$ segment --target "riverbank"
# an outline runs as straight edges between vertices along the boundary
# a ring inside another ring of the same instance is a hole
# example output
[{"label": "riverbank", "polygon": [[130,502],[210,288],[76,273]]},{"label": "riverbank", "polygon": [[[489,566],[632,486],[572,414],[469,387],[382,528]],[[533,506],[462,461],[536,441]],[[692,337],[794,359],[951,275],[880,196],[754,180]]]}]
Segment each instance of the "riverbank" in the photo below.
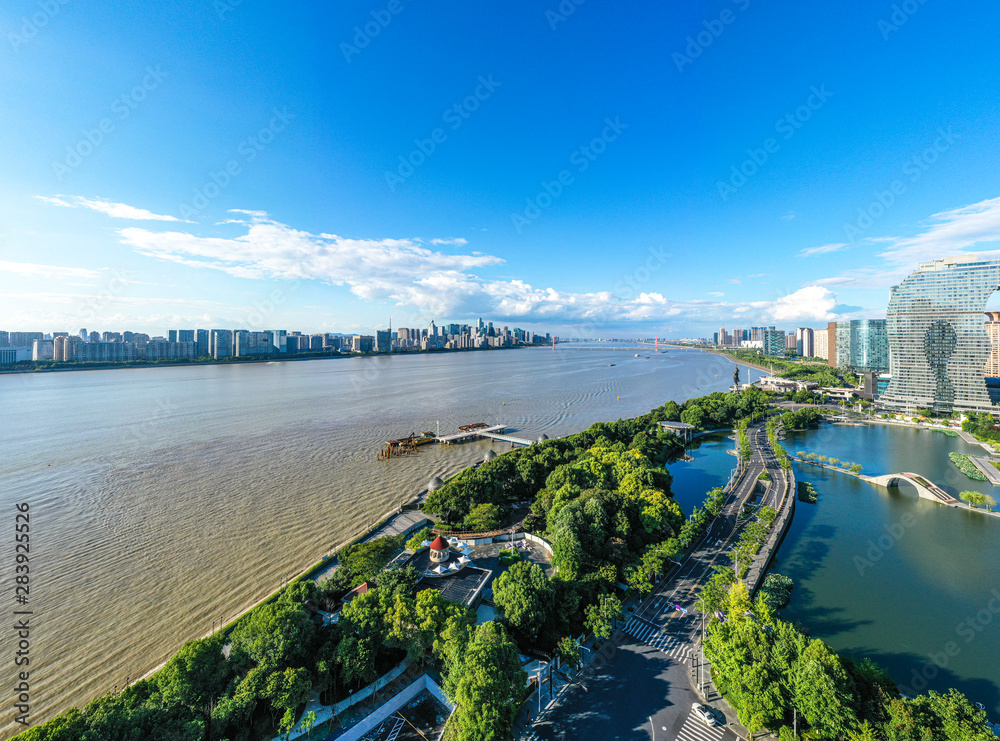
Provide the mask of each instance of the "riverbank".
[{"label": "riverbank", "polygon": [[[341,353],[278,355],[220,359],[195,359],[172,362],[127,361],[118,363],[97,361],[64,367],[58,365],[37,367],[36,362],[51,362],[49,361],[22,361],[33,366],[20,368],[0,367],[0,375],[81,371],[177,367],[190,367],[240,364],[297,362],[320,360],[371,357],[404,356],[523,349],[533,347],[550,347],[546,345],[517,345],[508,347],[456,348],[452,349],[436,348],[399,352]],[[65,361],[72,364],[77,361]]]}]

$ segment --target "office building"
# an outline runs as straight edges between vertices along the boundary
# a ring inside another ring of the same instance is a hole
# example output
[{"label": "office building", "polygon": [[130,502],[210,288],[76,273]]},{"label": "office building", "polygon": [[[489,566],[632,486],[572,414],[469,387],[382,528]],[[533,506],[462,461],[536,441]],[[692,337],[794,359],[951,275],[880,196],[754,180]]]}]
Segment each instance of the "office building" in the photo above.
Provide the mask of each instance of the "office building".
[{"label": "office building", "polygon": [[388,330],[377,330],[375,337],[375,350],[378,352],[390,352],[392,348],[392,333]]},{"label": "office building", "polygon": [[762,346],[764,355],[772,357],[784,357],[786,349],[786,336],[783,331],[770,328],[762,330]]},{"label": "office building", "polygon": [[369,353],[374,351],[374,337],[366,335],[354,335],[352,345],[353,352],[364,353]]},{"label": "office building", "polygon": [[828,353],[828,366],[857,373],[873,372],[884,373],[889,371],[889,346],[886,320],[853,320],[828,323],[827,331]]},{"label": "office building", "polygon": [[891,362],[889,386],[878,402],[886,409],[904,411],[917,407],[929,408],[941,414],[956,411],[996,411],[989,397],[984,374],[990,358],[990,341],[982,318],[987,302],[1000,284],[1000,260],[980,260],[976,255],[963,255],[923,263],[900,284],[892,288],[887,315],[887,330]]}]

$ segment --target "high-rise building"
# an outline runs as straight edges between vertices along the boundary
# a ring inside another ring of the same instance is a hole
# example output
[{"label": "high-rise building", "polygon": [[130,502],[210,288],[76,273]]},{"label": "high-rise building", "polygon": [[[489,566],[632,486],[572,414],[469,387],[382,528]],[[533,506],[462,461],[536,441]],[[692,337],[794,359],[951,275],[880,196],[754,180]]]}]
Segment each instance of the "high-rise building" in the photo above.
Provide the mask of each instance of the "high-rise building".
[{"label": "high-rise building", "polygon": [[375,350],[378,352],[390,352],[391,350],[392,333],[388,330],[376,330],[375,341]]},{"label": "high-rise building", "polygon": [[54,358],[54,340],[34,339],[32,345],[32,361],[51,360]]},{"label": "high-rise building", "polygon": [[210,345],[209,354],[214,358],[219,359],[233,356],[234,352],[234,339],[232,330],[220,329],[214,329],[210,331]]},{"label": "high-rise building", "polygon": [[274,341],[272,332],[264,331],[235,330],[235,339],[234,356],[241,357],[266,356],[274,353]]},{"label": "high-rise building", "polygon": [[0,347],[10,347],[10,336],[8,331],[0,331]]},{"label": "high-rise building", "polygon": [[827,331],[828,349],[828,363],[830,367],[861,373],[872,371],[880,373],[889,372],[889,348],[886,324],[886,320],[878,320],[854,320],[829,323]]},{"label": "high-rise building", "polygon": [[787,333],[785,336],[785,347],[786,351],[797,352],[797,341],[795,333]]},{"label": "high-rise building", "polygon": [[815,350],[814,345],[814,339],[815,335],[813,329],[801,327],[796,329],[795,338],[796,336],[796,349],[799,355],[803,357],[814,357]]},{"label": "high-rise building", "polygon": [[984,376],[994,378],[1000,377],[1000,311],[986,311],[987,320],[985,326],[990,343],[990,349],[989,358],[985,367]]},{"label": "high-rise building", "polygon": [[74,355],[74,342],[71,341],[79,339],[76,337],[60,336],[53,339],[53,360],[58,361],[68,361],[73,359]]},{"label": "high-rise building", "polygon": [[784,357],[786,348],[786,334],[782,331],[768,328],[762,330],[763,355],[773,357]]},{"label": "high-rise building", "polygon": [[209,334],[208,330],[202,329],[196,329],[194,338],[195,348],[195,357],[205,357],[209,355]]},{"label": "high-rise building", "polygon": [[828,329],[822,329],[820,330],[814,330],[813,336],[814,346],[814,356],[828,361],[828,354],[829,350],[828,341]]},{"label": "high-rise building", "polygon": [[101,342],[101,336],[99,332],[95,331],[91,331],[89,334],[89,342]]},{"label": "high-rise building", "polygon": [[887,313],[887,330],[890,353],[890,381],[885,393],[879,398],[879,404],[888,409],[905,410],[914,407],[930,408],[938,412],[981,410],[995,412],[987,390],[984,374],[990,354],[990,342],[982,318],[987,301],[1000,285],[1000,260],[982,260],[974,255],[963,255],[923,263],[900,284],[892,288]]},{"label": "high-rise building", "polygon": [[174,329],[170,329],[172,330],[168,330],[168,342],[174,342],[178,341],[178,331]]},{"label": "high-rise building", "polygon": [[9,332],[9,345],[15,347],[32,347],[35,340],[43,340],[45,335],[41,332]]},{"label": "high-rise building", "polygon": [[82,341],[86,342],[88,338],[88,334],[86,329],[82,327],[79,331],[79,336]]},{"label": "high-rise building", "polygon": [[374,337],[366,335],[355,335],[353,338],[353,352],[373,352],[374,346]]}]

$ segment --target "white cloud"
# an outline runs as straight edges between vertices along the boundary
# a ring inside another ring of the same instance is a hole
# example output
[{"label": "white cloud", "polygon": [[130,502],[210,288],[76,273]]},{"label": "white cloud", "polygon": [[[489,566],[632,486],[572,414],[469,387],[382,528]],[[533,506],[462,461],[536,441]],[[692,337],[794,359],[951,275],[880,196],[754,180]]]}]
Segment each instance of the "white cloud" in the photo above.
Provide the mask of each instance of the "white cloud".
[{"label": "white cloud", "polygon": [[54,279],[95,279],[99,277],[99,272],[89,269],[14,262],[0,260],[0,274],[7,274],[20,275],[26,277],[36,277]]},{"label": "white cloud", "polygon": [[448,245],[463,246],[468,243],[466,239],[460,238],[438,239],[440,238],[430,240],[430,244],[435,245]]},{"label": "white cloud", "polygon": [[713,300],[678,301],[650,288],[633,296],[620,296],[610,291],[570,292],[551,287],[537,287],[521,279],[495,279],[481,273],[504,263],[500,257],[474,252],[451,254],[430,249],[419,239],[361,239],[300,231],[260,214],[248,214],[244,232],[234,237],[201,236],[183,231],[156,231],[132,226],[118,230],[122,241],[143,255],[196,268],[218,270],[239,278],[277,280],[313,280],[344,287],[363,301],[389,301],[429,318],[487,315],[497,319],[572,323],[582,335],[589,335],[588,329],[614,323],[657,322],[680,315],[690,320],[715,321],[734,314],[779,320],[798,318],[829,319],[836,301],[829,288],[809,287],[773,302],[732,303]]},{"label": "white cloud", "polygon": [[930,217],[931,224],[924,232],[913,237],[896,239],[893,245],[879,255],[885,259],[897,263],[914,263],[932,260],[953,254],[970,251],[975,245],[1000,241],[1000,198],[992,198],[966,206],[934,214]]},{"label": "white cloud", "polygon": [[81,207],[87,208],[115,218],[134,220],[146,220],[179,222],[183,220],[173,216],[156,214],[148,210],[121,203],[113,202],[98,198],[87,198],[80,196],[57,195],[53,197],[35,196],[40,200],[55,205],[72,208]]},{"label": "white cloud", "polygon": [[833,311],[837,303],[835,294],[825,287],[813,285],[804,287],[775,301],[766,311],[778,322],[798,320],[832,321],[837,319],[837,315]]},{"label": "white cloud", "polygon": [[798,255],[800,257],[807,257],[841,251],[849,248],[849,245],[845,243],[833,243],[815,247],[807,248],[801,250]]},{"label": "white cloud", "polygon": [[723,292],[715,291],[711,291],[713,292],[708,292],[707,296],[708,295],[716,297],[721,297],[725,295]]}]

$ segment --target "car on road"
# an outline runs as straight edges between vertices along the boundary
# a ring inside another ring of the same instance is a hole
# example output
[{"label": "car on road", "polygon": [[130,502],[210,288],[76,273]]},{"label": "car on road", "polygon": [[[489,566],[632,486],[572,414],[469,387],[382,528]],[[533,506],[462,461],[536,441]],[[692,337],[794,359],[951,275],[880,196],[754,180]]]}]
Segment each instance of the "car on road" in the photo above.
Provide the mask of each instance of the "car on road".
[{"label": "car on road", "polygon": [[707,705],[696,703],[692,703],[692,712],[705,723],[710,726],[719,726],[725,724],[725,717],[723,713],[715,708]]}]

